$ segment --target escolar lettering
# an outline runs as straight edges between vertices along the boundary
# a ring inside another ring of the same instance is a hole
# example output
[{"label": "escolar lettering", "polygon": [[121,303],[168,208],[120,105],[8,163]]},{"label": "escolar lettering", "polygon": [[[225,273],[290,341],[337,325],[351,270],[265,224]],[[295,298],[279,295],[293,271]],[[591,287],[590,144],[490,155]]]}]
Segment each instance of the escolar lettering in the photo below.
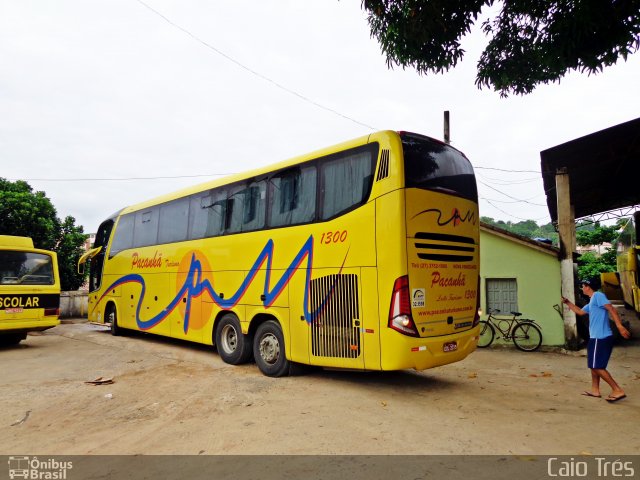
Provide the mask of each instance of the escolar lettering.
[{"label": "escolar lettering", "polygon": [[19,297],[16,296],[12,297],[8,297],[0,298],[0,305],[4,308],[39,308],[39,297],[36,296],[32,297]]}]

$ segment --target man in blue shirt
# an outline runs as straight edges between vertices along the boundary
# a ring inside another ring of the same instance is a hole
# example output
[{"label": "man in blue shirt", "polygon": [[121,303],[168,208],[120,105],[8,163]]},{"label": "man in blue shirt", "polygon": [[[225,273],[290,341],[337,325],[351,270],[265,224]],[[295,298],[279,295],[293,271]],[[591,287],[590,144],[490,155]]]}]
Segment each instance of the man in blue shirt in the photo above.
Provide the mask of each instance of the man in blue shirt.
[{"label": "man in blue shirt", "polygon": [[589,314],[589,340],[587,352],[588,367],[591,369],[592,385],[590,390],[582,393],[586,396],[600,398],[600,379],[604,380],[613,389],[606,400],[611,403],[623,399],[626,395],[607,370],[608,363],[613,347],[614,339],[609,320],[610,315],[622,337],[626,339],[630,338],[630,332],[624,327],[616,310],[604,294],[598,290],[593,280],[583,280],[581,284],[582,292],[590,298],[590,302],[582,308],[578,307],[563,296],[562,301],[574,312],[578,315],[584,315]]}]

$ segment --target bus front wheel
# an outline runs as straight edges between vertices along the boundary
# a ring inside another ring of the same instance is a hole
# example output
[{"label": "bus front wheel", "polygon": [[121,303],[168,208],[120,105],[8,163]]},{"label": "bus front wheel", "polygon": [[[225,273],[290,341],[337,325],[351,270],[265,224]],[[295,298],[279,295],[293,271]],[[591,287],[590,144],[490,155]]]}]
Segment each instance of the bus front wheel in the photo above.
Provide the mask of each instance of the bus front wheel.
[{"label": "bus front wheel", "polygon": [[116,336],[122,335],[122,329],[118,326],[117,317],[117,313],[115,308],[112,304],[107,310],[105,317],[108,323],[110,323],[110,329],[111,335]]},{"label": "bus front wheel", "polygon": [[261,372],[267,376],[274,377],[279,377],[288,375],[290,370],[291,363],[286,359],[284,337],[281,328],[277,322],[271,320],[263,323],[259,326],[254,337],[253,350],[255,360]]},{"label": "bus front wheel", "polygon": [[228,313],[221,317],[216,328],[215,339],[215,343],[219,354],[222,360],[226,363],[234,365],[245,363],[250,360],[252,352],[251,349],[251,337],[245,336],[242,332],[240,323],[236,315],[232,313]]}]

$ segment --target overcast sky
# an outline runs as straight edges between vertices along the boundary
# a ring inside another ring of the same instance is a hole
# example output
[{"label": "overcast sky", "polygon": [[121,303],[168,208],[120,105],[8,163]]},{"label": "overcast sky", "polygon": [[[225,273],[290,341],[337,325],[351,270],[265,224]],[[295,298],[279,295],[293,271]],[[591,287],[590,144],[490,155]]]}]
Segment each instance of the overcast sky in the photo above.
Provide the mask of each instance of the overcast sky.
[{"label": "overcast sky", "polygon": [[11,180],[26,179],[35,190],[44,190],[62,218],[71,214],[86,232],[95,232],[101,221],[121,207],[222,175],[269,164],[382,129],[406,130],[443,138],[443,111],[450,110],[452,143],[467,155],[476,168],[480,197],[480,215],[508,221],[532,219],[541,224],[549,222],[540,172],[539,151],[640,116],[640,54],[632,56],[596,76],[569,74],[561,83],[538,87],[531,96],[502,99],[492,91],[475,88],[476,64],[486,41],[478,26],[463,42],[467,53],[461,65],[445,74],[422,77],[411,70],[389,70],[377,42],[372,38],[360,0],[143,0],[0,0],[0,176]]}]

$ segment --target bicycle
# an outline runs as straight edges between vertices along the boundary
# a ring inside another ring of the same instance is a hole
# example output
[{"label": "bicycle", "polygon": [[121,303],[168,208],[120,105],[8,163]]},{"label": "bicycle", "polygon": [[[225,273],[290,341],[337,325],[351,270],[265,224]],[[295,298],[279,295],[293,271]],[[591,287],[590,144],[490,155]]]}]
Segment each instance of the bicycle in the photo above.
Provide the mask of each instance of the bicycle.
[{"label": "bicycle", "polygon": [[511,312],[512,318],[498,318],[493,315],[500,314],[500,310],[496,309],[489,312],[487,320],[480,321],[480,332],[478,344],[478,348],[485,348],[491,345],[494,340],[497,329],[505,340],[511,339],[516,347],[520,350],[525,351],[534,351],[538,349],[542,342],[542,335],[540,326],[536,324],[534,320],[528,319],[518,319],[523,314],[519,312]]}]

